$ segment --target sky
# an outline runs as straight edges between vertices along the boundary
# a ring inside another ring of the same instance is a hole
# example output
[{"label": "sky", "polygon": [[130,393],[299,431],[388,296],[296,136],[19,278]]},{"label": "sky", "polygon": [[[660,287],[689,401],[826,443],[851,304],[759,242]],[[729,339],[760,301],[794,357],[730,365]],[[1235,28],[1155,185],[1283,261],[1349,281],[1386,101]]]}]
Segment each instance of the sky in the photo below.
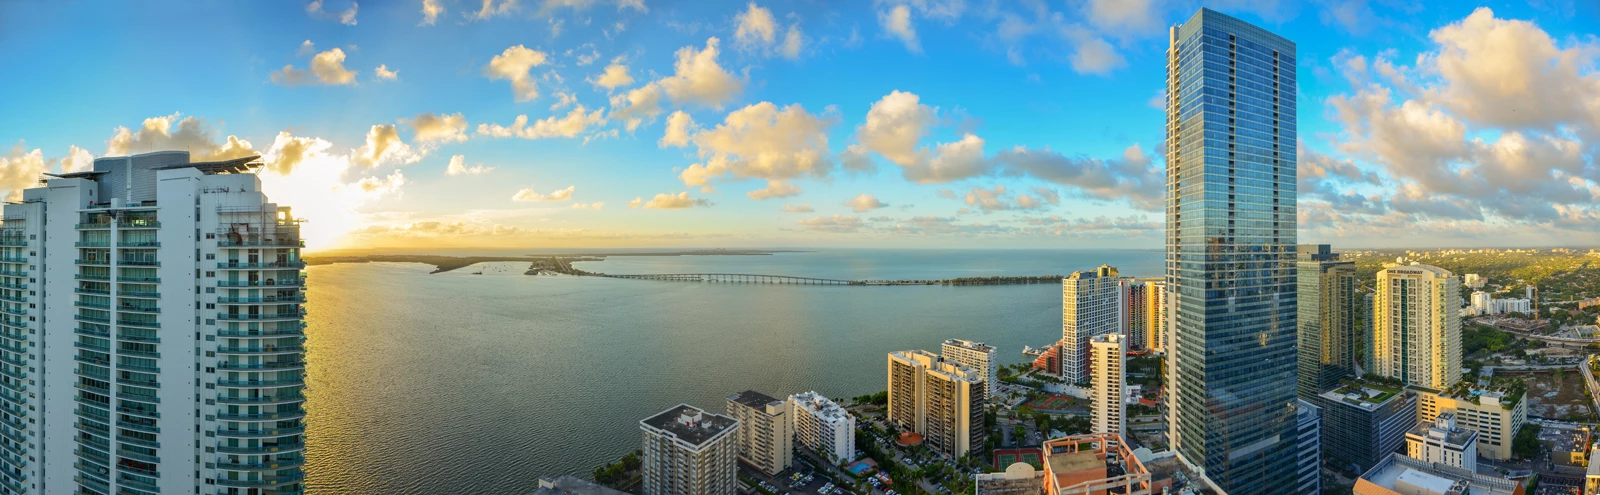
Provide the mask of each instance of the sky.
[{"label": "sky", "polygon": [[185,148],[198,160],[260,155],[266,194],[304,219],[308,249],[654,247],[1161,248],[1165,61],[1169,28],[1205,6],[1266,28],[1298,44],[1298,240],[1347,247],[1520,247],[1600,245],[1600,4],[1583,0],[1481,3],[1389,0],[1050,0],[672,1],[664,0],[325,0],[306,2],[0,2],[0,196],[13,201],[42,174],[87,169],[96,157]]}]

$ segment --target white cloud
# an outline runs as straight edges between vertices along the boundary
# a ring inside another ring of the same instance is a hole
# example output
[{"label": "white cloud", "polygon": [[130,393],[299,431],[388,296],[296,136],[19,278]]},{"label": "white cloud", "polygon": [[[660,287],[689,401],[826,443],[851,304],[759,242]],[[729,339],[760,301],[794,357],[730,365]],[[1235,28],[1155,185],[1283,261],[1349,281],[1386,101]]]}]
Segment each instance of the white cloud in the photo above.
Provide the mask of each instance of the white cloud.
[{"label": "white cloud", "polygon": [[916,149],[920,142],[937,122],[937,109],[920,103],[919,96],[913,93],[894,90],[871,106],[865,120],[856,130],[856,138],[865,151],[875,152],[894,163],[903,166],[914,166],[926,159],[925,152]]},{"label": "white cloud", "polygon": [[761,102],[729,113],[723,122],[714,128],[694,132],[687,140],[696,146],[698,156],[704,160],[681,171],[680,177],[688,186],[706,186],[717,179],[732,180],[755,179],[768,181],[768,193],[789,192],[793,186],[776,184],[803,177],[825,177],[831,168],[827,140],[827,131],[837,119],[809,114],[799,104],[781,108],[769,102]]},{"label": "white cloud", "polygon": [[[675,195],[664,193],[658,194],[653,198],[643,204],[643,208],[648,209],[682,209],[696,207],[708,207],[712,205],[709,200],[701,198],[691,198],[688,192],[684,191]],[[630,203],[630,207],[639,202],[638,197]]]},{"label": "white cloud", "polygon": [[554,95],[555,101],[549,108],[552,112],[575,105],[577,102],[576,96],[567,92],[558,92]]},{"label": "white cloud", "polygon": [[304,56],[309,55],[315,52],[315,46],[313,42],[309,40],[305,40],[301,45],[298,51],[296,52],[296,56]]},{"label": "white cloud", "polygon": [[611,109],[609,114],[611,118],[623,121],[628,131],[632,132],[648,118],[652,118],[659,115],[663,112],[662,103],[662,93],[657,83],[651,82],[642,87],[636,88],[625,93],[612,96],[610,100]]},{"label": "white cloud", "polygon": [[1084,30],[1072,30],[1068,36],[1075,42],[1074,52],[1069,56],[1069,61],[1074,71],[1083,74],[1109,75],[1113,70],[1126,66],[1126,60],[1116,50],[1112,45],[1103,38],[1092,34]]},{"label": "white cloud", "polygon": [[525,114],[517,116],[512,125],[508,127],[497,124],[480,124],[477,128],[477,133],[498,138],[515,137],[526,139],[537,139],[563,137],[570,138],[578,136],[591,126],[602,124],[607,120],[602,111],[598,109],[590,112],[581,104],[576,106],[564,116],[554,115],[534,122],[528,127],[528,118]]},{"label": "white cloud", "polygon": [[630,85],[634,82],[634,78],[629,74],[628,66],[620,63],[612,63],[606,67],[603,73],[593,77],[590,82],[596,86],[604,88],[609,91],[616,88]]},{"label": "white cloud", "polygon": [[629,208],[639,208],[642,203],[642,197],[637,197],[628,203]]},{"label": "white cloud", "polygon": [[481,163],[471,166],[465,166],[464,155],[453,155],[448,163],[446,172],[448,176],[469,175],[478,175],[492,171],[495,167],[484,167]]},{"label": "white cloud", "polygon": [[529,49],[520,44],[508,48],[491,59],[490,63],[483,68],[485,74],[492,80],[504,79],[511,81],[513,94],[515,101],[522,102],[537,98],[538,94],[536,79],[530,72],[533,67],[544,65],[548,58],[544,52]]},{"label": "white cloud", "polygon": [[518,202],[547,201],[562,201],[570,199],[572,194],[575,190],[575,186],[568,186],[567,188],[559,190],[546,194],[537,193],[531,188],[523,188],[513,195],[512,200]]},{"label": "white cloud", "polygon": [[889,204],[882,202],[870,194],[861,194],[844,203],[844,205],[850,207],[854,212],[861,213],[890,206]]},{"label": "white cloud", "polygon": [[416,116],[408,121],[414,131],[414,141],[420,144],[427,145],[450,142],[465,142],[468,138],[467,134],[468,122],[461,113],[436,115],[430,112]]},{"label": "white cloud", "polygon": [[572,208],[576,209],[599,210],[603,208],[605,204],[604,202],[594,202],[589,204],[581,203],[573,203]]},{"label": "white cloud", "polygon": [[392,81],[398,79],[398,73],[387,68],[386,64],[383,64],[375,69],[375,76],[381,80],[388,80]]},{"label": "white cloud", "polygon": [[274,83],[287,86],[299,86],[319,84],[330,85],[347,85],[355,83],[357,72],[348,70],[343,66],[346,56],[342,48],[334,48],[314,55],[309,70],[296,69],[291,65],[286,65],[278,71],[272,73],[270,77]]},{"label": "white cloud", "polygon": [[354,164],[368,168],[391,165],[404,165],[414,163],[420,160],[427,153],[415,151],[400,138],[395,125],[387,124],[372,125],[366,136],[366,141],[364,145],[353,151],[350,159]]},{"label": "white cloud", "polygon": [[774,198],[791,197],[797,195],[802,192],[800,188],[786,181],[769,181],[765,187],[747,193],[747,197],[756,200],[761,200]]},{"label": "white cloud", "polygon": [[64,173],[71,173],[91,170],[94,158],[93,154],[86,150],[75,145],[69,147],[67,155],[61,159],[61,171]]},{"label": "white cloud", "polygon": [[423,15],[423,19],[418,26],[428,25],[430,26],[435,24],[438,18],[445,10],[438,0],[423,0],[421,11]]},{"label": "white cloud", "polygon": [[814,212],[814,209],[808,204],[794,205],[790,204],[786,204],[782,211],[790,213],[805,213]]},{"label": "white cloud", "polygon": [[176,113],[170,115],[146,118],[137,132],[120,126],[113,131],[113,137],[107,141],[107,150],[104,156],[123,156],[135,153],[163,150],[188,150],[193,160],[223,160],[250,156],[256,153],[250,142],[231,135],[227,136],[222,144],[216,144],[218,137],[205,119],[189,116],[180,118],[180,114]]},{"label": "white cloud", "polygon": [[705,49],[696,51],[693,46],[680,48],[677,52],[677,60],[674,75],[660,80],[656,82],[667,95],[679,104],[693,104],[720,109],[722,105],[742,92],[744,84],[717,63],[719,41],[715,36],[707,39]]},{"label": "white cloud", "polygon": [[828,217],[817,217],[799,221],[797,224],[809,230],[840,233],[856,232],[863,228],[864,223],[858,216],[836,215]]},{"label": "white cloud", "polygon": [[698,129],[691,116],[683,111],[675,111],[667,120],[667,125],[664,135],[658,142],[658,147],[684,147],[688,146],[691,134]]},{"label": "white cloud", "polygon": [[748,4],[747,10],[738,13],[735,17],[736,28],[735,37],[735,45],[744,50],[760,50],[773,44],[776,40],[776,35],[778,28],[776,20],[769,9],[757,6],[753,1]]},{"label": "white cloud", "polygon": [[24,141],[19,141],[13,145],[9,153],[0,157],[0,192],[6,193],[1,199],[8,202],[21,201],[24,189],[35,187],[42,173],[46,172],[47,164],[41,149],[26,150]]},{"label": "white cloud", "polygon": [[795,60],[799,58],[803,50],[805,43],[805,38],[797,24],[790,26],[785,35],[783,42],[778,46],[777,50],[778,54],[788,59]]},{"label": "white cloud", "polygon": [[466,14],[466,18],[474,21],[478,21],[490,19],[494,17],[507,15],[520,9],[519,0],[500,0],[497,4],[495,0],[482,0],[481,6],[479,10],[475,12],[470,12]]},{"label": "white cloud", "polygon": [[1159,0],[1089,0],[1085,6],[1090,20],[1103,29],[1109,32],[1148,32],[1158,30],[1161,26]]},{"label": "white cloud", "polygon": [[888,35],[901,41],[909,52],[916,53],[921,53],[921,47],[911,17],[911,9],[905,5],[896,5],[886,11],[879,11],[878,16],[880,25]]},{"label": "white cloud", "polygon": [[357,24],[356,16],[358,9],[358,4],[352,1],[349,8],[343,11],[337,12],[329,12],[324,10],[323,0],[313,0],[307,4],[305,11],[314,19],[323,19],[336,20],[342,24],[352,26]]}]

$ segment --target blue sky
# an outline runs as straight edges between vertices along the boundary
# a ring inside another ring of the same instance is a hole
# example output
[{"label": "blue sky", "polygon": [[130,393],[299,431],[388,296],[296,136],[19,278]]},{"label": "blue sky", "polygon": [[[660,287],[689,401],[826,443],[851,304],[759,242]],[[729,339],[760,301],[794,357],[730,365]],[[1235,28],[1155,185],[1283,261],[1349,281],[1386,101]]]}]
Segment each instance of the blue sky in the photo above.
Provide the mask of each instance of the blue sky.
[{"label": "blue sky", "polygon": [[[0,193],[11,195],[42,173],[85,166],[86,158],[169,148],[189,149],[200,158],[263,154],[267,193],[312,220],[307,233],[313,248],[427,246],[529,247],[682,246],[1159,247],[1166,28],[1191,16],[1203,2],[1162,0],[1011,2],[936,0],[699,2],[579,0],[351,2],[0,3],[0,93],[8,96],[0,127]],[[1600,132],[1599,9],[1588,2],[1231,1],[1203,4],[1265,27],[1298,43],[1301,240],[1360,246],[1593,245],[1600,242],[1600,172],[1593,159]]]}]

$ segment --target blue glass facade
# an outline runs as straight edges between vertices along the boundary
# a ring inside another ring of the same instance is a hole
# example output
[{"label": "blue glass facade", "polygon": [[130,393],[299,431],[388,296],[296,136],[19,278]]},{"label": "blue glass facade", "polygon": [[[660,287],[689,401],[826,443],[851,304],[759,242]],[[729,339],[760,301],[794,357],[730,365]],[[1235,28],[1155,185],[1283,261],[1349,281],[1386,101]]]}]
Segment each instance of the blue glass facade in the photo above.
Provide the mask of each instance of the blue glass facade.
[{"label": "blue glass facade", "polygon": [[1173,311],[1175,367],[1173,443],[1179,452],[1231,495],[1247,495],[1295,492],[1296,458],[1296,206],[1295,45],[1288,40],[1228,16],[1204,8],[1172,31],[1168,70],[1166,275]]}]

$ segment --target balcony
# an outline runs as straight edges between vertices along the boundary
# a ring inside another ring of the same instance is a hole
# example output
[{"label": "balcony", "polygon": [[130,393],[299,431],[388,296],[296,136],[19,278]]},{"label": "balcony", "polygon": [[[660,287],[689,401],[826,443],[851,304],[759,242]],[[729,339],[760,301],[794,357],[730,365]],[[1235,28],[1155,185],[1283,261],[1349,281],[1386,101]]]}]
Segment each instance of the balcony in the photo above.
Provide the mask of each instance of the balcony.
[{"label": "balcony", "polygon": [[117,224],[119,229],[159,229],[161,225],[159,221],[139,219],[122,220]]},{"label": "balcony", "polygon": [[271,405],[269,404],[284,404],[301,403],[305,401],[305,397],[301,395],[266,396],[260,397],[231,397],[219,394],[216,400],[218,404]]},{"label": "balcony", "polygon": [[295,336],[303,336],[305,327],[302,321],[301,324],[286,328],[252,330],[243,329],[237,330],[232,330],[222,329],[217,331],[217,335],[223,337],[272,337]]},{"label": "balcony", "polygon": [[12,257],[0,256],[0,263],[28,263],[31,261],[26,257]]},{"label": "balcony", "polygon": [[109,266],[110,263],[108,259],[76,259],[74,263],[80,265],[101,266]]},{"label": "balcony", "polygon": [[[233,480],[221,478],[215,480],[217,485],[225,487],[271,487],[284,485],[298,483],[304,480],[304,475],[295,475],[291,476],[277,476],[264,478],[256,480]],[[219,447],[217,452],[223,452],[223,448]]]},{"label": "balcony", "polygon": [[219,446],[215,448],[217,453],[232,454],[259,455],[276,453],[281,452],[290,452],[304,450],[304,443],[281,443],[272,445],[265,445],[254,447],[242,447]]},{"label": "balcony", "polygon": [[284,387],[304,385],[304,377],[297,377],[295,378],[268,380],[244,380],[218,379],[216,385],[220,387],[255,388],[278,387]]},{"label": "balcony", "polygon": [[160,338],[153,335],[136,335],[119,332],[116,337],[119,340],[144,343],[160,343]]},{"label": "balcony", "polygon": [[271,296],[249,297],[218,297],[217,302],[223,304],[252,304],[275,303],[303,303],[307,301],[304,293],[288,296]]},{"label": "balcony", "polygon": [[117,282],[140,283],[160,283],[160,278],[156,277],[119,277]]},{"label": "balcony", "polygon": [[304,368],[305,363],[301,361],[291,361],[267,363],[232,363],[224,361],[218,363],[217,369],[226,370],[276,370],[299,369]]},{"label": "balcony", "polygon": [[20,303],[24,303],[28,302],[27,297],[18,295],[19,296],[12,296],[0,295],[0,301],[6,301]]},{"label": "balcony", "polygon": [[8,270],[0,269],[0,276],[13,277],[28,277],[28,271],[16,270]]},{"label": "balcony", "polygon": [[7,314],[15,316],[28,316],[28,311],[20,306],[12,308],[0,307],[0,314]]},{"label": "balcony", "polygon": [[159,299],[161,295],[157,292],[149,291],[118,291],[117,294],[120,297],[142,298],[149,299]]},{"label": "balcony", "polygon": [[109,289],[98,289],[82,287],[74,288],[75,293],[83,294],[104,295],[109,295],[110,293]]},{"label": "balcony", "polygon": [[295,320],[304,318],[306,313],[303,308],[298,311],[292,312],[283,312],[272,314],[225,313],[219,313],[216,319],[228,321],[246,321]]},{"label": "balcony", "polygon": [[[124,448],[119,448],[116,454],[120,457],[146,462],[159,464],[161,462],[159,457],[142,453]],[[134,470],[137,474],[140,470]]]},{"label": "balcony", "polygon": [[217,287],[302,287],[305,282],[303,278],[292,278],[288,279],[272,279],[251,281],[245,280],[221,280],[217,282]]},{"label": "balcony", "polygon": [[219,346],[215,352],[222,354],[274,354],[299,353],[304,351],[303,346],[297,345],[289,346],[272,346],[250,347],[239,347]]},{"label": "balcony", "polygon": [[111,223],[107,222],[100,223],[80,223],[76,224],[75,228],[79,230],[98,229],[108,229],[111,227]]},{"label": "balcony", "polygon": [[159,307],[151,306],[144,306],[128,304],[122,304],[117,307],[118,312],[146,313],[147,314],[159,314],[160,310]]},{"label": "balcony", "polygon": [[296,410],[272,412],[255,414],[239,414],[221,413],[217,414],[216,419],[220,421],[275,421],[297,419],[304,418],[306,414],[303,409],[294,409]]},{"label": "balcony", "polygon": [[29,287],[25,284],[21,283],[7,283],[3,281],[0,281],[0,289],[25,290]]},{"label": "balcony", "polygon": [[160,262],[155,260],[141,260],[125,259],[118,262],[119,265],[126,266],[155,267],[161,266]]},{"label": "balcony", "polygon": [[159,434],[160,432],[160,428],[154,425],[131,422],[119,420],[115,423],[119,427],[136,431]]},{"label": "balcony", "polygon": [[27,239],[22,236],[0,236],[0,246],[8,246],[23,247],[27,246]]},{"label": "balcony", "polygon": [[75,274],[74,278],[78,280],[101,281],[110,281],[110,274]]},{"label": "balcony", "polygon": [[219,239],[218,244],[219,247],[292,247],[304,248],[304,241],[299,239],[251,239],[237,240]]},{"label": "balcony", "polygon": [[277,459],[272,462],[246,463],[235,463],[223,461],[216,464],[217,469],[236,471],[258,471],[283,469],[301,466],[305,463],[305,458],[297,457],[286,459]]},{"label": "balcony", "polygon": [[74,317],[80,321],[85,321],[105,324],[109,324],[110,320],[109,317],[91,316],[89,315],[79,314]]},{"label": "balcony", "polygon": [[160,358],[159,352],[153,351],[148,351],[129,348],[119,348],[117,352],[121,355],[149,358]]},{"label": "balcony", "polygon": [[151,409],[133,408],[123,406],[119,406],[115,409],[119,413],[148,418],[159,418],[159,413]]},{"label": "balcony", "polygon": [[254,438],[279,437],[303,434],[305,430],[304,426],[298,426],[300,427],[273,429],[275,430],[240,430],[220,429],[216,430],[216,436],[224,438]]},{"label": "balcony", "polygon": [[74,301],[74,306],[79,307],[97,309],[107,310],[111,307],[109,303],[93,302],[82,300]]},{"label": "balcony", "polygon": [[301,269],[305,267],[305,263],[301,261],[271,262],[244,262],[231,261],[227,262],[218,262],[218,268],[225,270],[251,270],[274,269]]},{"label": "balcony", "polygon": [[118,242],[117,246],[124,248],[156,248],[161,246],[160,242],[154,241],[127,241],[126,240]]}]

